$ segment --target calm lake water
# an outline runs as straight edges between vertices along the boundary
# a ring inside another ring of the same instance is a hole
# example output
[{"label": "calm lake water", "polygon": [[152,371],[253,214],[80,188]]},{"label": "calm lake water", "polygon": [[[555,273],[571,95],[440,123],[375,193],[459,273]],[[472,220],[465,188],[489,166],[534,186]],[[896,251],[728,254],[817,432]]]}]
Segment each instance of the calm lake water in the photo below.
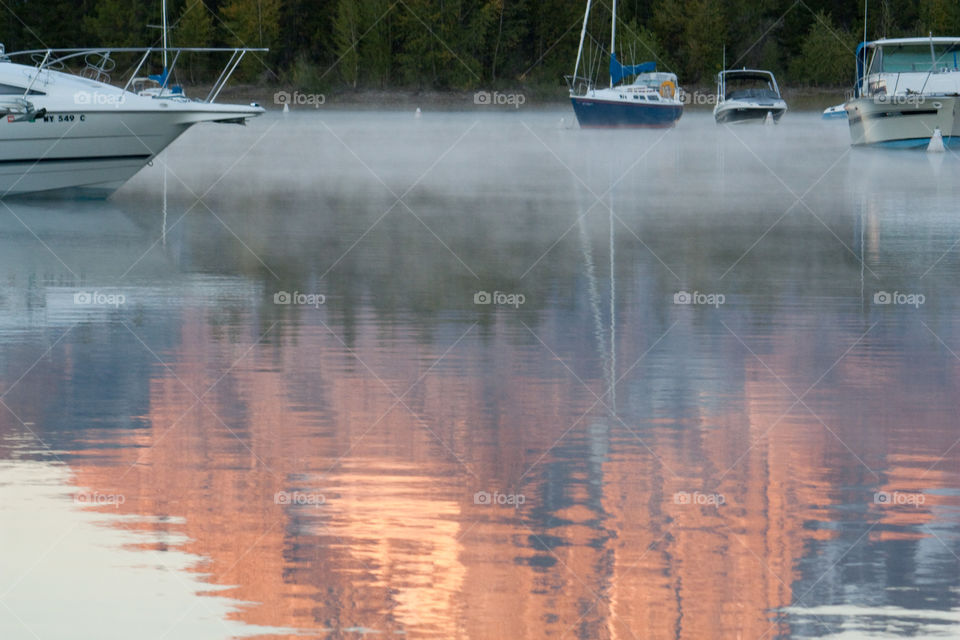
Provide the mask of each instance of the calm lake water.
[{"label": "calm lake water", "polygon": [[960,638],[960,158],[850,149],[846,125],[792,112],[777,127],[717,128],[708,114],[689,114],[671,131],[591,132],[571,128],[571,112],[490,114],[306,113],[265,117],[246,127],[196,127],[108,201],[10,200],[0,207],[0,638],[9,639],[417,638],[832,639]]}]

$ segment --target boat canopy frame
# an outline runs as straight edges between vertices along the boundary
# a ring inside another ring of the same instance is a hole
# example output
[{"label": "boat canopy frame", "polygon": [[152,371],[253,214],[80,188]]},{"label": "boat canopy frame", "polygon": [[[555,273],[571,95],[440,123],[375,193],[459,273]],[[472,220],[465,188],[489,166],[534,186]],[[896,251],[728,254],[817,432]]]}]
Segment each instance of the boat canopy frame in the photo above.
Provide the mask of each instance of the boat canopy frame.
[{"label": "boat canopy frame", "polygon": [[66,62],[82,57],[86,68],[80,73],[94,73],[92,80],[109,83],[111,73],[116,65],[116,61],[111,55],[119,53],[143,53],[122,89],[127,92],[137,78],[140,71],[153,53],[167,54],[174,53],[173,60],[169,68],[165,67],[163,73],[155,78],[162,89],[166,89],[173,71],[181,53],[231,53],[230,57],[205,98],[199,102],[213,104],[247,53],[261,53],[269,51],[269,48],[229,47],[94,47],[90,48],[33,49],[7,53],[0,48],[0,61],[10,61],[13,57],[30,56],[35,63],[38,73],[34,74],[23,96],[28,95],[37,79],[43,71],[58,71],[66,67]]}]

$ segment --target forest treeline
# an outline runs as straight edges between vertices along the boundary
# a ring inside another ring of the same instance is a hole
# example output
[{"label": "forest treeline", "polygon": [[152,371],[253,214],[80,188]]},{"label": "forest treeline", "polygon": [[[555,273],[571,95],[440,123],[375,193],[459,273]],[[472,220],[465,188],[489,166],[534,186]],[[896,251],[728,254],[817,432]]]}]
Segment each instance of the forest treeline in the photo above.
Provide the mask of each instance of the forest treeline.
[{"label": "forest treeline", "polygon": [[[171,46],[231,46],[270,47],[268,55],[247,60],[240,72],[246,81],[294,83],[306,90],[348,88],[466,89],[503,86],[562,86],[563,76],[572,73],[585,6],[584,0],[168,0]],[[725,62],[771,69],[789,83],[836,86],[852,84],[853,51],[864,34],[864,2],[840,0],[619,0],[617,54],[625,63],[656,59],[662,69],[675,71],[683,84],[708,83]],[[8,51],[53,47],[158,45],[161,8],[161,0],[6,0],[2,9],[0,37]],[[955,0],[875,0],[869,3],[867,36],[960,35],[960,4]],[[601,77],[608,56],[611,0],[595,0],[586,48],[585,68]],[[214,69],[199,56],[190,56],[180,68],[194,80],[208,78]]]}]

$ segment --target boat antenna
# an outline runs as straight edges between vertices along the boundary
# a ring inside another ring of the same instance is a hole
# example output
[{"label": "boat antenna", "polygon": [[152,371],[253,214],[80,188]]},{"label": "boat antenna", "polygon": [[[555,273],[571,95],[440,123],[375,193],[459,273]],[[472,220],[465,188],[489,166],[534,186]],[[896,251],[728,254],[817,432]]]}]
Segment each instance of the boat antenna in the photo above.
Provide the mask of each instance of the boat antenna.
[{"label": "boat antenna", "polygon": [[[612,17],[611,40],[611,44],[610,48],[611,56],[615,56],[616,32],[616,22],[617,4],[617,0],[613,0],[612,5]],[[610,76],[610,87],[613,88],[614,84],[612,73]]]},{"label": "boat antenna", "polygon": [[929,33],[930,44],[931,62],[931,67],[925,79],[924,83],[921,88],[920,93],[923,94],[925,90],[927,84],[932,74],[935,73],[937,61],[936,60],[932,30]]},{"label": "boat antenna", "polygon": [[[862,68],[864,78],[866,77],[867,55],[867,49],[866,45],[867,41],[868,17],[868,10],[869,0],[864,0],[864,26],[863,45],[861,48],[863,57]],[[855,86],[854,91],[854,96],[859,96],[861,93],[861,86]],[[862,84],[863,80],[859,76],[855,79],[855,83]]]},{"label": "boat antenna", "polygon": [[591,0],[588,0],[587,2],[584,20],[581,33],[580,40],[573,78],[571,84],[571,91],[573,91],[577,81],[577,76],[582,56],[583,49],[591,6]]}]

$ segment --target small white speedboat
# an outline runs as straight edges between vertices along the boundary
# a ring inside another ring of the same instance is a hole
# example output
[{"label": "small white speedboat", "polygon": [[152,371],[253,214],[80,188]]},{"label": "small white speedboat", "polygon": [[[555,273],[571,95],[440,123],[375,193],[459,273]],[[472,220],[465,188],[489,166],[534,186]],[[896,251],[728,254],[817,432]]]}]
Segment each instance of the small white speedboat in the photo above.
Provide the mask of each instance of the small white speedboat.
[{"label": "small white speedboat", "polygon": [[715,120],[719,124],[727,124],[749,122],[765,122],[769,114],[776,123],[787,110],[787,103],[783,100],[773,72],[746,68],[737,70],[726,70],[719,73],[717,80],[718,86],[717,103],[714,109]]},{"label": "small white speedboat", "polygon": [[846,107],[846,103],[832,106],[824,110],[822,114],[822,119],[847,119]]}]

